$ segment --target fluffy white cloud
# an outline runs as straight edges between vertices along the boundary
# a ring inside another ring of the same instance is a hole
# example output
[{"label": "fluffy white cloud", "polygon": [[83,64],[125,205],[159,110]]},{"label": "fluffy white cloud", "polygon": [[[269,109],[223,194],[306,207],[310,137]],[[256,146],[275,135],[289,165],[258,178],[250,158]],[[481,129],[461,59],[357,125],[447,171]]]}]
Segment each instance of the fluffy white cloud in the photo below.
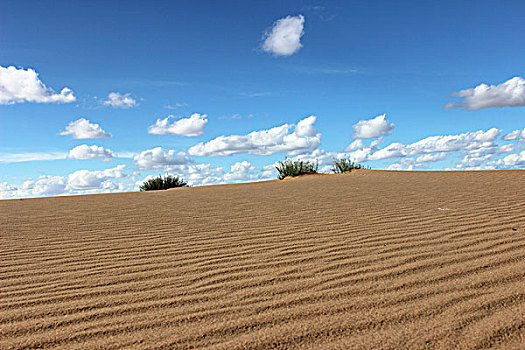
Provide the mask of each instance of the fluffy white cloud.
[{"label": "fluffy white cloud", "polygon": [[509,133],[504,135],[501,139],[506,141],[515,140],[520,136],[521,130],[515,130]]},{"label": "fluffy white cloud", "polygon": [[138,105],[137,101],[133,98],[132,98],[130,93],[123,94],[116,92],[110,92],[107,99],[103,103],[104,105],[119,108],[130,108],[138,106]]},{"label": "fluffy white cloud", "polygon": [[184,152],[178,152],[177,154],[175,150],[170,150],[164,151],[161,147],[157,147],[152,149],[146,150],[142,152],[138,155],[134,156],[134,160],[136,164],[140,169],[153,170],[160,170],[165,171],[170,169],[174,166],[180,165],[187,164],[192,162]]},{"label": "fluffy white cloud", "polygon": [[97,171],[79,170],[68,175],[67,180],[67,189],[74,191],[84,190],[107,189],[115,189],[114,185],[108,180],[114,178],[121,178],[127,176],[123,171],[127,165],[119,165],[114,168]]},{"label": "fluffy white cloud", "polygon": [[203,129],[208,121],[205,114],[203,115],[197,113],[193,113],[189,118],[183,118],[173,121],[170,125],[169,120],[175,117],[171,115],[163,119],[158,119],[154,125],[149,126],[148,133],[157,135],[172,134],[186,136],[198,136],[203,134]]},{"label": "fluffy white cloud", "polygon": [[502,139],[503,140],[507,141],[519,139],[519,141],[525,141],[525,128],[522,130],[515,130],[503,136]]},{"label": "fluffy white cloud", "polygon": [[502,159],[497,160],[489,163],[488,165],[491,167],[496,168],[521,168],[525,167],[525,151],[520,152],[522,153],[516,154],[512,154],[508,155]]},{"label": "fluffy white cloud", "polygon": [[392,164],[387,167],[387,170],[414,170],[414,168],[420,168],[426,166],[430,162],[435,162],[439,161],[443,159],[448,155],[444,152],[434,154],[427,154],[417,157],[418,158],[405,157],[401,159],[397,162]]},{"label": "fluffy white cloud", "polygon": [[35,179],[25,181],[20,185],[14,185],[6,183],[0,183],[0,198],[4,199],[13,198],[36,197],[62,195],[119,192],[133,190],[133,184],[128,184],[121,182],[115,182],[114,179],[121,179],[129,177],[124,171],[126,165],[119,165],[113,168],[96,171],[81,170],[73,172],[67,176],[57,176],[43,175]]},{"label": "fluffy white cloud", "polygon": [[521,148],[516,144],[507,144],[499,146],[494,144],[492,145],[486,146],[469,150],[462,160],[457,163],[456,166],[458,168],[463,168],[467,169],[472,168],[478,168],[488,163],[489,160],[499,155],[507,153],[513,152]]},{"label": "fluffy white cloud", "polygon": [[27,181],[23,184],[22,189],[23,190],[32,192],[33,195],[40,196],[48,196],[62,194],[65,190],[67,185],[66,181],[63,177],[59,176],[42,176],[35,182],[31,181]]},{"label": "fluffy white cloud", "polygon": [[229,183],[240,182],[255,181],[260,179],[262,174],[258,171],[256,167],[252,166],[249,162],[245,161],[237,162],[230,167],[230,172],[224,174],[223,178],[224,182]]},{"label": "fluffy white cloud", "polygon": [[473,88],[463,90],[453,93],[451,96],[463,98],[460,102],[451,102],[446,105],[445,108],[461,107],[467,110],[477,110],[494,107],[508,107],[525,106],[525,79],[518,77],[514,77],[499,85],[493,85],[481,84]]},{"label": "fluffy white cloud", "polygon": [[371,119],[365,120],[361,120],[356,124],[351,127],[355,133],[352,137],[357,139],[362,138],[364,139],[373,138],[389,135],[393,132],[395,125],[386,120],[386,115],[384,114]]},{"label": "fluffy white cloud", "polygon": [[84,144],[76,147],[70,150],[68,154],[67,158],[84,160],[88,159],[101,158],[109,159],[113,157],[112,151],[101,146],[94,145],[90,146]]},{"label": "fluffy white cloud", "polygon": [[66,126],[64,131],[60,132],[59,135],[71,135],[75,139],[105,138],[111,137],[111,134],[107,133],[101,128],[99,124],[92,123],[88,120],[84,118],[79,119],[71,122]]},{"label": "fluffy white cloud", "polygon": [[364,148],[365,147],[362,139],[356,139],[343,150],[346,152],[353,151]]},{"label": "fluffy white cloud", "polygon": [[53,102],[60,103],[67,103],[74,102],[76,99],[72,92],[69,88],[65,87],[58,93],[48,87],[38,78],[38,74],[32,69],[17,68],[13,66],[6,67],[0,66],[0,105],[28,102],[47,103]]},{"label": "fluffy white cloud", "polygon": [[206,143],[200,143],[190,148],[187,152],[191,155],[202,156],[229,156],[235,154],[246,153],[260,155],[269,155],[279,153],[286,153],[290,155],[295,155],[316,149],[320,144],[321,135],[313,126],[316,120],[316,116],[310,116],[298,122],[291,134],[289,131],[294,125],[286,124],[266,130],[255,131],[245,135],[220,136]]},{"label": "fluffy white cloud", "polygon": [[387,167],[387,170],[405,171],[409,171],[414,169],[416,162],[414,158],[402,158],[397,162],[392,164]]},{"label": "fluffy white cloud", "polygon": [[468,132],[456,135],[449,135],[431,136],[411,144],[406,145],[399,143],[393,143],[388,146],[373,153],[369,158],[371,160],[378,160],[395,157],[399,157],[429,153],[440,152],[449,152],[466,150],[467,151],[478,149],[484,147],[494,147],[494,141],[502,131],[498,129],[493,128],[486,131],[481,130],[474,132]]},{"label": "fluffy white cloud", "polygon": [[7,183],[0,184],[0,198],[4,199],[15,198],[29,197],[50,196],[64,194],[66,191],[67,182],[65,178],[60,176],[55,176],[43,175],[36,179],[26,181],[20,186],[11,185]]},{"label": "fluffy white cloud", "polygon": [[422,163],[435,162],[439,161],[443,159],[447,156],[447,153],[445,152],[438,152],[440,153],[432,154],[427,154],[420,156],[416,158],[416,163],[420,164]]},{"label": "fluffy white cloud", "polygon": [[272,53],[277,56],[288,56],[293,54],[299,50],[302,46],[300,40],[304,33],[304,24],[305,20],[303,15],[296,16],[288,16],[275,21],[271,29],[264,34],[262,48],[264,51]]}]

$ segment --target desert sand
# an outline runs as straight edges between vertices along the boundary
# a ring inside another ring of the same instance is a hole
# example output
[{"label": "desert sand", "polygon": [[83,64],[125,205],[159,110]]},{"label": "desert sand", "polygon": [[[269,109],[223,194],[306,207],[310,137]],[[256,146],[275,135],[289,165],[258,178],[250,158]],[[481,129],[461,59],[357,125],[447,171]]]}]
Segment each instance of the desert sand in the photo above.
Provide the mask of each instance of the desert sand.
[{"label": "desert sand", "polygon": [[425,172],[356,171],[349,174],[302,177],[283,181],[173,189],[164,191],[0,201],[0,349],[60,348],[65,349],[265,349],[269,348],[334,349],[450,349],[475,349],[488,348],[525,349],[525,171]]}]

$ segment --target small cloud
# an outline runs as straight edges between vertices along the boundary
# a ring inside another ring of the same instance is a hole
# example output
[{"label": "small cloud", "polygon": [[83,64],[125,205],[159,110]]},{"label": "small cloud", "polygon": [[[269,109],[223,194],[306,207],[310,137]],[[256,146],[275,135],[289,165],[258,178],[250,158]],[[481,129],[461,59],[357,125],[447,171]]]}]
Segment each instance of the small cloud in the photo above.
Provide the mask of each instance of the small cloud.
[{"label": "small cloud", "polygon": [[514,77],[499,85],[493,85],[481,84],[473,88],[468,89],[453,93],[450,96],[464,98],[459,102],[451,102],[444,106],[445,109],[457,108],[463,108],[467,110],[477,110],[495,107],[512,107],[525,106],[525,79],[518,77]]},{"label": "small cloud", "polygon": [[305,20],[303,15],[296,16],[288,16],[275,21],[271,29],[266,32],[263,37],[264,40],[261,48],[266,52],[272,53],[276,56],[289,56],[295,53],[303,46],[300,41],[300,40],[304,33],[304,24]]},{"label": "small cloud", "polygon": [[184,108],[182,107],[186,107],[189,105],[186,103],[176,103],[172,105],[168,105],[164,106],[164,108],[173,110],[175,109]]},{"label": "small cloud", "polygon": [[169,116],[163,119],[158,119],[154,125],[149,126],[148,131],[149,134],[159,135],[170,134],[186,136],[201,136],[204,132],[204,127],[208,121],[205,114],[202,115],[197,113],[193,113],[189,118],[181,118],[177,120],[170,124],[169,120],[175,116]]},{"label": "small cloud", "polygon": [[131,97],[131,93],[122,94],[117,92],[110,92],[107,99],[103,103],[104,105],[109,106],[116,108],[124,108],[124,109],[138,106],[138,105],[137,101],[133,98]]},{"label": "small cloud", "polygon": [[356,150],[365,148],[364,144],[362,140],[363,139],[357,139],[354,141],[343,150],[346,152],[354,151]]},{"label": "small cloud", "polygon": [[79,119],[71,122],[66,126],[65,130],[59,133],[59,135],[71,135],[75,139],[105,138],[113,137],[112,135],[106,132],[101,128],[99,124],[92,123],[88,120],[84,118]]},{"label": "small cloud", "polygon": [[168,150],[166,151],[160,147],[157,147],[152,149],[146,150],[135,156],[134,157],[134,161],[138,168],[144,170],[167,170],[171,167],[181,165],[192,163],[192,160],[188,157],[186,153],[182,152],[178,152],[177,154],[175,150]]},{"label": "small cloud", "polygon": [[386,120],[386,115],[384,114],[371,119],[365,120],[361,120],[356,124],[352,126],[355,133],[352,137],[357,139],[361,138],[366,139],[371,138],[375,138],[389,135],[393,132],[395,125]]},{"label": "small cloud", "polygon": [[515,130],[509,133],[504,135],[501,139],[505,141],[509,141],[518,139],[521,141],[525,141],[525,128],[522,130]]},{"label": "small cloud", "polygon": [[354,75],[361,72],[358,69],[346,67],[336,66],[326,65],[328,66],[314,66],[292,65],[283,65],[283,68],[292,71],[304,74],[317,75],[339,75],[341,76]]},{"label": "small cloud", "polygon": [[240,92],[239,95],[245,97],[259,97],[270,96],[274,94],[275,93],[269,92],[256,92],[252,93]]},{"label": "small cloud", "polygon": [[7,105],[17,103],[29,102],[42,103],[70,103],[76,100],[72,90],[65,87],[58,93],[48,87],[38,78],[38,74],[32,69],[17,68],[13,66],[6,67],[0,66],[0,105]]},{"label": "small cloud", "polygon": [[68,154],[67,158],[72,159],[85,160],[89,159],[102,158],[107,160],[112,159],[113,155],[112,151],[101,146],[94,145],[90,146],[84,144],[76,147],[70,150]]},{"label": "small cloud", "polygon": [[250,119],[254,117],[254,115],[253,114],[249,114],[244,116],[236,113],[237,114],[235,114],[231,116],[221,116],[217,119],[228,120],[233,120]]},{"label": "small cloud", "polygon": [[300,10],[306,12],[318,17],[321,20],[327,22],[332,20],[338,15],[334,12],[329,12],[325,6],[317,5],[306,5]]}]

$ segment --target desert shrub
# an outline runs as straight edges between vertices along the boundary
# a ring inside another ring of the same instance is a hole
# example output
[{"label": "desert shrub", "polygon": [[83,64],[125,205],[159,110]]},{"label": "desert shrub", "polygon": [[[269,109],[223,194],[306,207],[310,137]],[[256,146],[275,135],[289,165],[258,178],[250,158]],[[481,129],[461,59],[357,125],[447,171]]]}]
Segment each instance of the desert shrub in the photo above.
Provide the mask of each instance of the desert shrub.
[{"label": "desert shrub", "polygon": [[174,177],[170,175],[163,176],[158,176],[154,178],[150,179],[146,181],[139,187],[140,191],[163,190],[171,188],[180,187],[186,187],[187,183],[183,179],[176,176]]},{"label": "desert shrub", "polygon": [[366,167],[361,164],[356,163],[351,161],[350,159],[346,159],[342,158],[343,159],[334,159],[333,161],[333,165],[332,172],[336,173],[340,173],[349,172],[354,169],[371,169],[368,167]]},{"label": "desert shrub", "polygon": [[289,159],[285,159],[285,161],[280,162],[276,168],[279,174],[279,179],[283,179],[288,176],[293,177],[301,175],[318,173],[318,161],[314,164],[309,162],[299,161],[293,161]]}]

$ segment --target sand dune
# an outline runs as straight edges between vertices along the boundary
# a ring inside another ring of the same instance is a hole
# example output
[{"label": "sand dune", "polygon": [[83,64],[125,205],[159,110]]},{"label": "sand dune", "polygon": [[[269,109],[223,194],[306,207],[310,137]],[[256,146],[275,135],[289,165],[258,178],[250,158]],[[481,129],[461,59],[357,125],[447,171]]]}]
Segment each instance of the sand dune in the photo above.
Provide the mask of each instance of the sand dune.
[{"label": "sand dune", "polygon": [[525,349],[525,171],[449,172],[411,172],[359,171],[343,175],[317,176],[249,184],[185,188],[166,191],[0,201],[0,349],[58,348],[63,349],[189,349],[236,349],[299,348],[303,349],[492,348]]}]

